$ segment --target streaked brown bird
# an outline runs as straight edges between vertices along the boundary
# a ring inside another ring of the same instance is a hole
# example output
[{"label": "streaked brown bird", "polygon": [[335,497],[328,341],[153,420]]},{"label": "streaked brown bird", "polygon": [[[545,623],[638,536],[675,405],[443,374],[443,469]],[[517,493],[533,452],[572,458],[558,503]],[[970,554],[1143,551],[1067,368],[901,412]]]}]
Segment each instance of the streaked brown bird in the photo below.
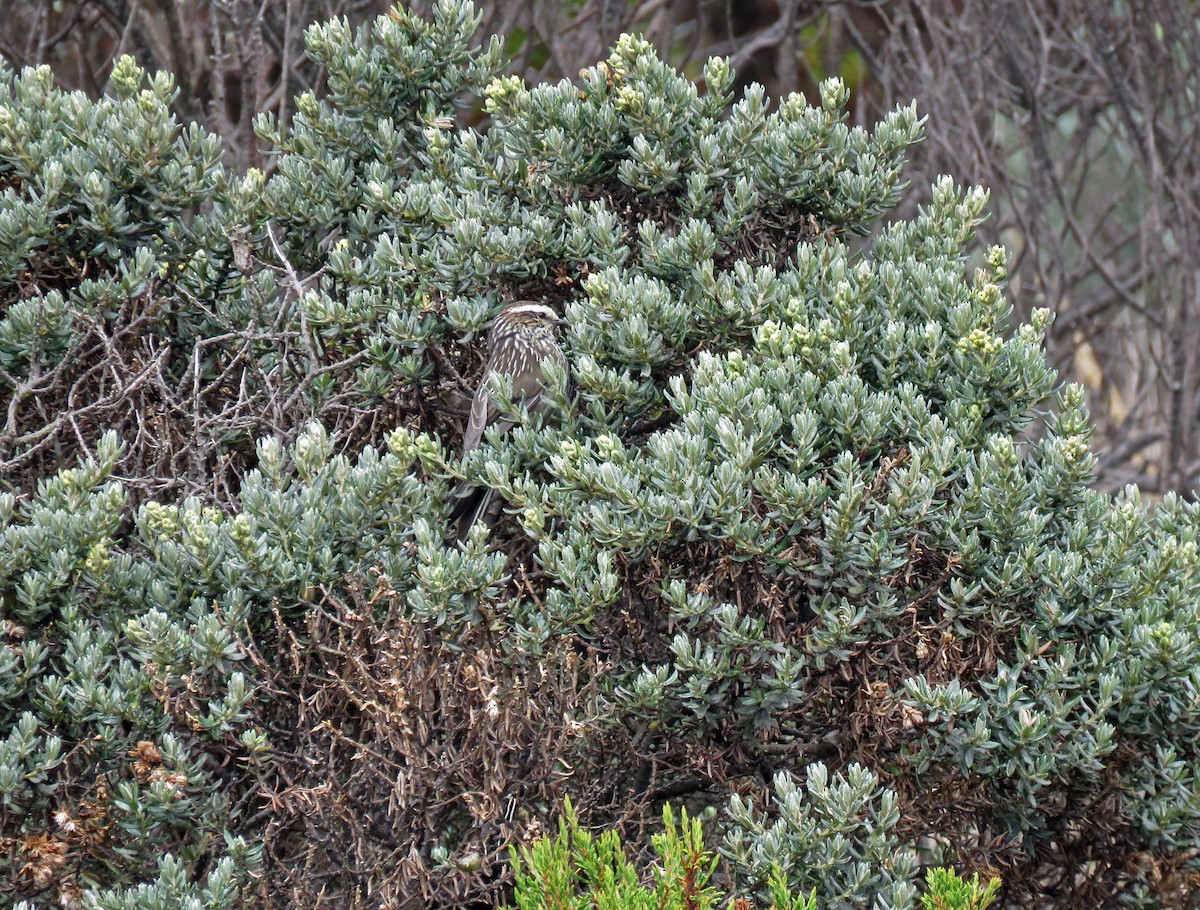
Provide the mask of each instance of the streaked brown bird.
[{"label": "streaked brown bird", "polygon": [[[495,423],[504,433],[514,422],[502,417],[488,393],[490,375],[497,374],[512,379],[512,400],[532,413],[543,411],[549,406],[542,396],[545,379],[542,363],[551,358],[566,372],[568,363],[557,341],[555,329],[564,322],[550,307],[532,301],[522,300],[507,304],[493,320],[487,339],[489,357],[479,386],[473,398],[469,420],[464,434],[462,451],[464,455],[477,448],[481,443],[486,429]],[[459,500],[451,514],[456,539],[463,540],[474,523],[487,512],[491,499],[491,489],[472,488],[459,491]]]}]

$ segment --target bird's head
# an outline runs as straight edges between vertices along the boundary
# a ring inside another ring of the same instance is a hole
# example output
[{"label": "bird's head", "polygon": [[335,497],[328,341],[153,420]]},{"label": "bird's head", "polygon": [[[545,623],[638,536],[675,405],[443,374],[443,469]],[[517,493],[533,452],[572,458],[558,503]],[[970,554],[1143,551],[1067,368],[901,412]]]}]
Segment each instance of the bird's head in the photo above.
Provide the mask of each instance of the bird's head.
[{"label": "bird's head", "polygon": [[497,317],[497,321],[503,320],[517,327],[528,328],[551,328],[555,326],[564,324],[565,320],[558,316],[556,312],[548,306],[531,301],[524,300],[510,303],[505,306]]}]

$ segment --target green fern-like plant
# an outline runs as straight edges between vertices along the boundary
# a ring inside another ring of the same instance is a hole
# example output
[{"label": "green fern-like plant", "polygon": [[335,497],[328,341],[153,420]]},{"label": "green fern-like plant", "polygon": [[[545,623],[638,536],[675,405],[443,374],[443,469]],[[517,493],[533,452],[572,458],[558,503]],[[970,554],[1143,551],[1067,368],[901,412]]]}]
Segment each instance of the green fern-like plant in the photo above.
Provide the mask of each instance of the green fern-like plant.
[{"label": "green fern-like plant", "polygon": [[963,879],[951,868],[930,868],[926,874],[926,893],[922,894],[921,899],[924,910],[985,910],[992,905],[1001,887],[1001,878],[993,876],[982,881],[978,873],[974,873],[970,880]]},{"label": "green fern-like plant", "polygon": [[[568,799],[555,836],[542,837],[529,846],[512,850],[515,887],[514,910],[590,910],[609,907],[624,910],[712,910],[725,905],[726,898],[710,883],[717,859],[705,849],[701,822],[682,810],[678,822],[669,803],[663,807],[663,830],[651,838],[657,862],[649,873],[638,869],[628,857],[617,832],[609,829],[596,836],[583,829]],[[792,894],[787,888],[786,877],[777,871],[771,876],[770,910],[816,910],[815,895],[804,897]]]}]

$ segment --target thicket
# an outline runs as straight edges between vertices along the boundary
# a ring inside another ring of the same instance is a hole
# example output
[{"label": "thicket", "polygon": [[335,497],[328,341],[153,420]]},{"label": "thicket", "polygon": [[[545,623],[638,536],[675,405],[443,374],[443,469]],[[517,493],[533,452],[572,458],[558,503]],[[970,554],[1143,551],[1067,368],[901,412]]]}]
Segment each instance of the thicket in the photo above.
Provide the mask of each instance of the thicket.
[{"label": "thicket", "polygon": [[[257,134],[279,157],[273,174],[230,172],[218,139],[171,116],[172,80],[122,57],[101,100],[59,90],[45,68],[0,72],[0,459],[0,734],[0,898],[6,906],[465,906],[512,899],[511,850],[554,830],[569,797],[585,826],[620,829],[626,844],[648,851],[668,801],[707,817],[721,888],[756,907],[782,896],[830,907],[916,907],[923,867],[949,864],[1003,878],[1003,906],[1189,906],[1195,903],[1200,806],[1197,508],[1172,496],[1148,512],[1132,488],[1113,499],[1089,489],[1095,459],[1081,389],[1060,384],[1043,355],[1047,311],[1010,329],[1005,251],[974,245],[988,197],[941,180],[916,218],[884,221],[900,194],[905,151],[923,135],[914,108],[897,109],[870,132],[846,126],[846,87],[829,79],[815,101],[733,92],[733,69],[717,57],[694,85],[628,35],[576,80],[531,87],[501,72],[500,41],[477,47],[470,4],[444,0],[431,23],[398,9],[357,33],[337,19],[308,30],[309,55],[328,73],[328,95],[300,94],[290,124],[260,116]],[[561,308],[572,381],[554,387],[559,419],[520,426],[458,460],[466,402],[481,377],[483,331],[499,303],[519,295]],[[511,505],[506,519],[459,546],[445,539],[453,487],[462,480],[495,487]],[[456,130],[456,110],[481,98],[488,128]]]}]

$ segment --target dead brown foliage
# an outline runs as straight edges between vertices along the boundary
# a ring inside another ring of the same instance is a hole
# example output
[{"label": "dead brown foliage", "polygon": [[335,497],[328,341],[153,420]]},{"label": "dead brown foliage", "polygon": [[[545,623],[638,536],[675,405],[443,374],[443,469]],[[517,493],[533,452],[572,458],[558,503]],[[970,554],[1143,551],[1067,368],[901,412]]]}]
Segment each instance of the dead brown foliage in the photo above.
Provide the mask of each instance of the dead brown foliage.
[{"label": "dead brown foliage", "polygon": [[514,654],[503,616],[456,633],[411,619],[406,606],[380,577],[374,589],[343,601],[331,596],[308,612],[304,629],[275,626],[282,658],[257,656],[273,708],[261,720],[274,746],[270,766],[252,767],[253,786],[242,798],[244,807],[264,810],[261,833],[270,872],[261,892],[267,906],[307,908],[490,906],[501,900],[509,883],[508,849],[553,829],[564,795],[570,795],[590,822],[621,823],[638,812],[639,801],[631,791],[627,737],[613,722],[600,691],[607,664],[573,638],[551,642],[543,655]]},{"label": "dead brown foliage", "polygon": [[[241,477],[254,462],[253,440],[270,435],[288,441],[312,418],[324,419],[341,442],[357,451],[396,425],[396,415],[386,402],[367,402],[348,379],[366,352],[316,344],[295,305],[315,276],[301,282],[280,250],[283,266],[255,258],[248,270],[271,269],[278,274],[279,292],[264,294],[254,282],[248,284],[256,312],[249,318],[218,313],[180,285],[154,278],[134,297],[111,296],[111,307],[69,307],[71,331],[66,349],[55,354],[46,368],[37,363],[27,378],[7,377],[11,390],[0,413],[0,476],[25,489],[79,457],[92,455],[99,436],[116,429],[125,447],[120,470],[132,495],[172,499],[194,494],[225,505],[236,501]],[[25,286],[10,295],[71,288],[87,277],[112,278],[110,262],[66,259],[27,276]],[[331,376],[343,378],[326,397],[312,394],[316,379]],[[179,322],[208,320],[204,334],[185,337]]]}]

